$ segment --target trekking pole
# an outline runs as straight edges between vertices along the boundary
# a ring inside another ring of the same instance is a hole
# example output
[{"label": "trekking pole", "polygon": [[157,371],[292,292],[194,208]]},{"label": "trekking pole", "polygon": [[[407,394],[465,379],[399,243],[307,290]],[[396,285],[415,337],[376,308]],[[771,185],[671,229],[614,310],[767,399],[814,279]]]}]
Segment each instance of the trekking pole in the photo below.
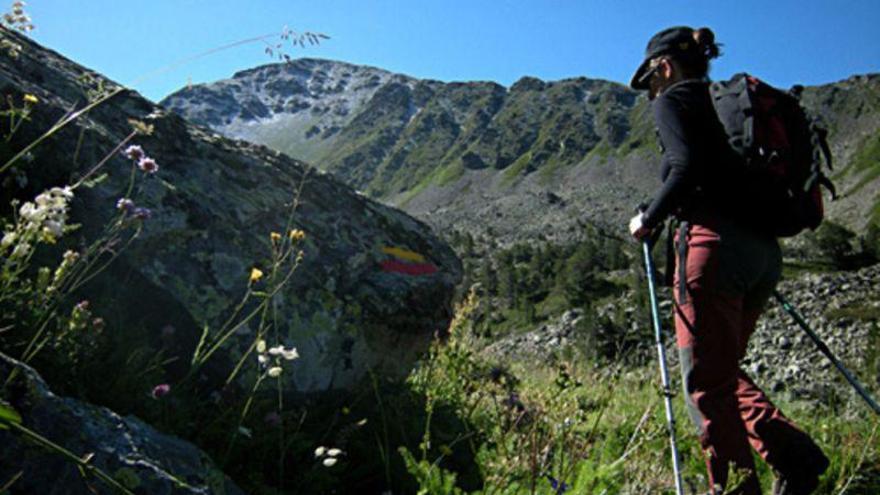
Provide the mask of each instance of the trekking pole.
[{"label": "trekking pole", "polygon": [[868,404],[876,414],[880,415],[880,405],[876,402],[847,368],[835,357],[827,346],[809,326],[805,320],[778,291],[774,290],[773,295],[780,303],[785,311],[789,313],[814,342],[819,349],[835,366],[844,376],[860,395]]},{"label": "trekking pole", "polygon": [[642,245],[645,267],[647,275],[653,324],[662,380],[665,407],[673,465],[675,475],[676,495],[684,495],[676,438],[674,414],[672,404],[672,394],[666,360],[665,348],[663,343],[659,312],[655,290],[654,268],[651,256],[651,250],[649,241],[643,241]]}]

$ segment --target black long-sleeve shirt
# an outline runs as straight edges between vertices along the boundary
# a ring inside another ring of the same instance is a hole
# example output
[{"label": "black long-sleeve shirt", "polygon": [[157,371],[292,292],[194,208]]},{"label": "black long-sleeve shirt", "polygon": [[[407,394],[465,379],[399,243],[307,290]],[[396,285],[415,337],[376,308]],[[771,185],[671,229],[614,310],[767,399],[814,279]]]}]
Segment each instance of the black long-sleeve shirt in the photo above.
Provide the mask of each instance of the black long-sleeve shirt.
[{"label": "black long-sleeve shirt", "polygon": [[729,145],[723,127],[717,117],[711,101],[707,82],[700,79],[689,79],[673,84],[654,100],[652,106],[662,148],[661,176],[663,183],[646,212],[642,223],[649,228],[655,227],[672,213],[687,220],[688,214],[698,209],[725,216],[735,220],[743,218],[742,201],[736,198],[742,177],[740,159]]}]

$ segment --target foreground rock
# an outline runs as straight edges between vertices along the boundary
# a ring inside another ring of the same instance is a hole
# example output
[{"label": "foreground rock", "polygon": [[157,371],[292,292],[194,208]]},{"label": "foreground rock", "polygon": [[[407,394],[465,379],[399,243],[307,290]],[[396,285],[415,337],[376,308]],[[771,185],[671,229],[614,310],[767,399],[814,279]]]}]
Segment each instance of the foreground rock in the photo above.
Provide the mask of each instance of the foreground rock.
[{"label": "foreground rock", "polygon": [[[123,91],[101,104],[39,146],[18,169],[17,179],[4,182],[3,204],[12,196],[28,201],[44,189],[68,183],[94,165],[132,131],[131,118],[153,127],[153,134],[133,140],[160,164],[158,174],[139,181],[137,203],[152,209],[152,218],[143,222],[143,231],[109,271],[87,289],[95,313],[107,318],[108,328],[142,327],[166,335],[173,333],[181,364],[187,362],[205,324],[216,333],[249,286],[248,278],[254,266],[268,274],[273,232],[286,233],[289,226],[304,230],[303,262],[284,290],[275,297],[270,345],[296,346],[301,357],[292,373],[285,373],[291,389],[308,392],[351,387],[369,370],[403,375],[414,356],[424,349],[433,334],[447,328],[453,291],[462,271],[455,253],[433,235],[428,226],[397,210],[369,200],[338,181],[280,153],[261,146],[231,140],[190,124],[130,91]],[[27,93],[39,99],[30,118],[15,136],[11,149],[20,149],[54,124],[69,108],[83,108],[97,91],[114,91],[118,85],[14,33],[5,33],[23,47],[19,58],[0,58],[0,90],[18,102]],[[108,178],[93,189],[78,188],[73,206],[74,219],[82,224],[81,237],[70,242],[73,248],[91,241],[116,213],[116,201],[125,193],[132,164],[118,153],[104,166]],[[238,327],[230,349],[218,359],[228,370],[256,339],[256,321]],[[287,223],[295,197],[300,201],[291,225]],[[251,288],[264,290],[265,279]]]},{"label": "foreground rock", "polygon": [[[122,417],[107,409],[54,395],[39,375],[31,368],[0,353],[0,376],[7,377],[16,369],[15,379],[5,388],[0,398],[8,402],[23,418],[23,425],[79,456],[92,455],[90,463],[114,478],[133,493],[154,495],[169,494],[222,494],[231,495],[244,493],[225,476],[205,453],[188,442],[160,433],[134,416]],[[0,430],[0,479],[4,484],[21,472],[21,476],[11,487],[11,493],[26,493],[78,495],[107,494],[118,492],[96,478],[82,476],[75,464],[28,441],[8,430]]]}]

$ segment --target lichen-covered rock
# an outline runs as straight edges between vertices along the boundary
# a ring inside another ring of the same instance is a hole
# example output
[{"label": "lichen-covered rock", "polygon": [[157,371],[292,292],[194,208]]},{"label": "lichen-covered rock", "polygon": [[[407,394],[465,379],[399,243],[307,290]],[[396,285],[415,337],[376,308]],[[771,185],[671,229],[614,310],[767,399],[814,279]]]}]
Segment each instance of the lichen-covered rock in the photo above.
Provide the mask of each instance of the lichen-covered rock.
[{"label": "lichen-covered rock", "polygon": [[[61,185],[85,173],[132,131],[131,118],[153,126],[153,133],[133,140],[160,164],[158,174],[139,182],[138,202],[152,209],[152,218],[144,222],[143,232],[108,272],[86,289],[96,312],[108,318],[108,328],[127,328],[131,325],[155,329],[157,337],[163,328],[173,327],[181,363],[186,363],[205,323],[216,333],[247,289],[251,267],[267,269],[271,251],[270,232],[286,232],[289,216],[293,227],[304,230],[303,262],[283,290],[275,296],[269,345],[297,346],[301,357],[285,375],[290,390],[308,392],[351,387],[369,370],[401,375],[434,334],[447,327],[454,288],[461,275],[461,263],[450,248],[435,237],[427,225],[399,211],[366,198],[331,177],[268,148],[225,138],[189,123],[127,89],[105,101],[45,141],[18,167],[26,181],[8,181],[3,190],[3,205],[11,196],[29,199],[47,187]],[[118,85],[12,32],[24,49],[18,58],[0,58],[0,92],[18,97],[28,92],[40,99],[31,116],[14,138],[11,149],[19,149],[48,129],[70,108],[84,108],[95,85],[84,80],[103,81],[103,91],[114,91]],[[94,188],[78,188],[72,215],[82,226],[73,244],[94,238],[115,213],[115,204],[128,185],[131,163],[117,154],[102,169],[109,177]],[[237,329],[234,339],[214,363],[227,371],[255,339],[254,321]],[[291,217],[291,206],[298,196],[298,206]]]},{"label": "lichen-covered rock", "polygon": [[[204,494],[231,495],[244,493],[222,473],[205,453],[193,445],[178,438],[163,434],[133,416],[122,417],[107,409],[53,394],[43,380],[32,368],[0,353],[0,376],[7,377],[16,369],[15,377],[0,397],[10,404],[22,417],[22,425],[79,456],[91,455],[90,463],[136,494]],[[12,494],[76,495],[109,494],[118,492],[94,476],[83,477],[75,464],[9,430],[0,430],[0,479],[5,483],[21,472],[22,476],[10,487]]]}]

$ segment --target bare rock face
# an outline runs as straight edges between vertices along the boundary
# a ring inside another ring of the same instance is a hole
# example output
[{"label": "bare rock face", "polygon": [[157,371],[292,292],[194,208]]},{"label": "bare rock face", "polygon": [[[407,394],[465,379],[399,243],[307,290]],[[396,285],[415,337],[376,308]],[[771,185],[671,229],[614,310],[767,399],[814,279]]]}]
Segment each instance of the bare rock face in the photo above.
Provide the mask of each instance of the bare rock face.
[{"label": "bare rock face", "polygon": [[[15,370],[15,379],[6,387],[8,403],[22,416],[24,426],[80,457],[92,454],[90,463],[112,477],[124,487],[135,493],[154,494],[219,494],[232,495],[244,493],[219,470],[205,453],[190,443],[159,432],[134,416],[122,417],[107,409],[53,394],[41,377],[30,367],[0,353],[0,375],[6,377]],[[58,455],[28,441],[10,430],[0,430],[0,480],[9,481],[20,471],[23,475],[11,487],[12,493],[83,495],[117,493],[111,487],[94,477],[82,477],[76,465]]]},{"label": "bare rock face", "polygon": [[[126,329],[129,324],[156,329],[175,327],[176,346],[184,360],[196,344],[204,324],[217,331],[246,291],[251,267],[267,268],[271,247],[270,232],[285,232],[294,197],[301,191],[292,226],[305,232],[302,264],[273,302],[274,322],[269,345],[296,346],[301,357],[284,376],[290,391],[309,392],[349,388],[369,370],[400,376],[436,332],[446,329],[450,316],[450,302],[461,273],[461,263],[450,248],[435,237],[427,225],[399,211],[366,198],[329,176],[269,148],[225,138],[190,123],[130,91],[121,91],[51,137],[31,153],[26,164],[18,166],[22,179],[3,186],[3,205],[11,196],[29,200],[45,188],[66,184],[94,165],[132,131],[131,118],[154,127],[153,134],[133,140],[160,164],[158,173],[138,183],[138,203],[152,209],[152,218],[144,222],[143,232],[112,268],[86,290],[96,312],[108,318],[108,328]],[[15,36],[23,48],[20,58],[0,58],[0,92],[13,95],[34,94],[39,100],[29,120],[15,136],[11,149],[19,149],[51,127],[69,108],[83,109],[96,85],[85,80],[102,81],[104,91],[113,91],[118,85],[24,38]],[[83,240],[92,239],[116,212],[116,201],[124,194],[131,169],[130,161],[118,154],[104,166],[108,178],[93,188],[77,188],[72,211]],[[255,340],[254,321],[240,326],[217,364],[228,370]]]}]

